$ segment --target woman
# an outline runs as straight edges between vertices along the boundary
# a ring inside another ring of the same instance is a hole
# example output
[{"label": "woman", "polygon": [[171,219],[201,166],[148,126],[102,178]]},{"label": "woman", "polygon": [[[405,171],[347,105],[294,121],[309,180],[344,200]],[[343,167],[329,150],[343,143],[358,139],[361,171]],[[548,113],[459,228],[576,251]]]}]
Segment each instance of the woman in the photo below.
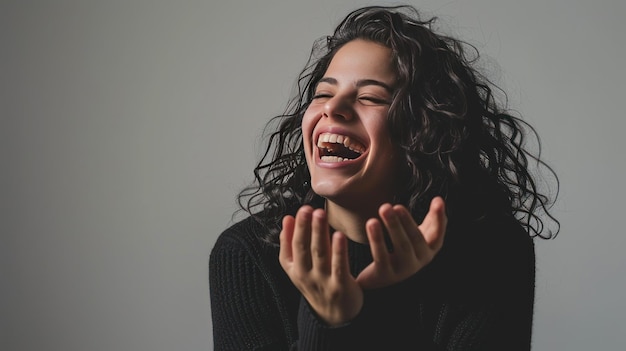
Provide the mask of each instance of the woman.
[{"label": "woman", "polygon": [[279,127],[271,136],[265,155],[255,169],[256,184],[240,193],[240,204],[252,215],[223,232],[210,255],[210,278],[215,350],[391,350],[474,349],[513,350],[530,348],[534,294],[534,253],[532,236],[548,237],[536,212],[547,209],[548,199],[539,193],[527,167],[527,153],[522,144],[526,131],[534,131],[518,119],[503,112],[493,98],[488,82],[472,69],[461,42],[432,32],[431,21],[420,21],[416,11],[409,7],[366,7],[350,13],[323,44],[315,46],[309,63],[300,77],[300,92],[285,115],[278,117]]}]

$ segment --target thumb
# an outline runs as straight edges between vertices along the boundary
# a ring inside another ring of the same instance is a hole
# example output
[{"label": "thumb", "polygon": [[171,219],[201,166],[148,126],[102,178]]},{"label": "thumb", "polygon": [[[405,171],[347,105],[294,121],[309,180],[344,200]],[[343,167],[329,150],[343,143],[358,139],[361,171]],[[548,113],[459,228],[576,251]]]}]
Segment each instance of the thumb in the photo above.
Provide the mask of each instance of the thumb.
[{"label": "thumb", "polygon": [[444,200],[440,197],[435,197],[431,202],[429,211],[419,228],[427,244],[432,248],[436,250],[440,249],[443,243],[448,220],[445,210],[445,205]]}]

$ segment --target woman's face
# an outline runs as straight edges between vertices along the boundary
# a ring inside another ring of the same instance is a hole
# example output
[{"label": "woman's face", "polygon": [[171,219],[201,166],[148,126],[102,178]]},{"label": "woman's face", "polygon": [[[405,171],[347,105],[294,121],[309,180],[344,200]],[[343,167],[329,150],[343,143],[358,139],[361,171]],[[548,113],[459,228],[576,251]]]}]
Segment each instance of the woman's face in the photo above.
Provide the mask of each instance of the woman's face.
[{"label": "woman's face", "polygon": [[311,186],[316,193],[336,203],[361,206],[378,205],[382,202],[392,200],[396,187],[396,163],[398,158],[390,137],[387,122],[388,114],[396,80],[396,76],[392,63],[391,50],[383,45],[363,40],[353,40],[338,50],[321,80],[316,87],[315,96],[303,117],[302,128],[305,154],[311,177]]}]

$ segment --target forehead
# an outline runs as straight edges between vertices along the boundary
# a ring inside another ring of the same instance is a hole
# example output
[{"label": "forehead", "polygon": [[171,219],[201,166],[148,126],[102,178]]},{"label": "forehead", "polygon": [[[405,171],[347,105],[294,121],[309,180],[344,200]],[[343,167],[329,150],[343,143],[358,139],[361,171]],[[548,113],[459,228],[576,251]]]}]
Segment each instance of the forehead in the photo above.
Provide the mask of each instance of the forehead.
[{"label": "forehead", "polygon": [[338,50],[331,61],[324,75],[339,79],[343,78],[348,79],[376,79],[392,85],[396,78],[392,57],[392,50],[381,44],[365,40],[357,39],[347,43]]}]

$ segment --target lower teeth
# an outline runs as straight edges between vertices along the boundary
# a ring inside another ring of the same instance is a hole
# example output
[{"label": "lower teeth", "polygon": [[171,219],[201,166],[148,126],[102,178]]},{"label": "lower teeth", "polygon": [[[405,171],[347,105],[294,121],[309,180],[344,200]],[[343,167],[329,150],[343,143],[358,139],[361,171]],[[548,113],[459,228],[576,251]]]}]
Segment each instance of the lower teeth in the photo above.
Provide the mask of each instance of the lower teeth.
[{"label": "lower teeth", "polygon": [[321,156],[321,160],[325,162],[339,162],[348,161],[349,159],[336,156]]}]

